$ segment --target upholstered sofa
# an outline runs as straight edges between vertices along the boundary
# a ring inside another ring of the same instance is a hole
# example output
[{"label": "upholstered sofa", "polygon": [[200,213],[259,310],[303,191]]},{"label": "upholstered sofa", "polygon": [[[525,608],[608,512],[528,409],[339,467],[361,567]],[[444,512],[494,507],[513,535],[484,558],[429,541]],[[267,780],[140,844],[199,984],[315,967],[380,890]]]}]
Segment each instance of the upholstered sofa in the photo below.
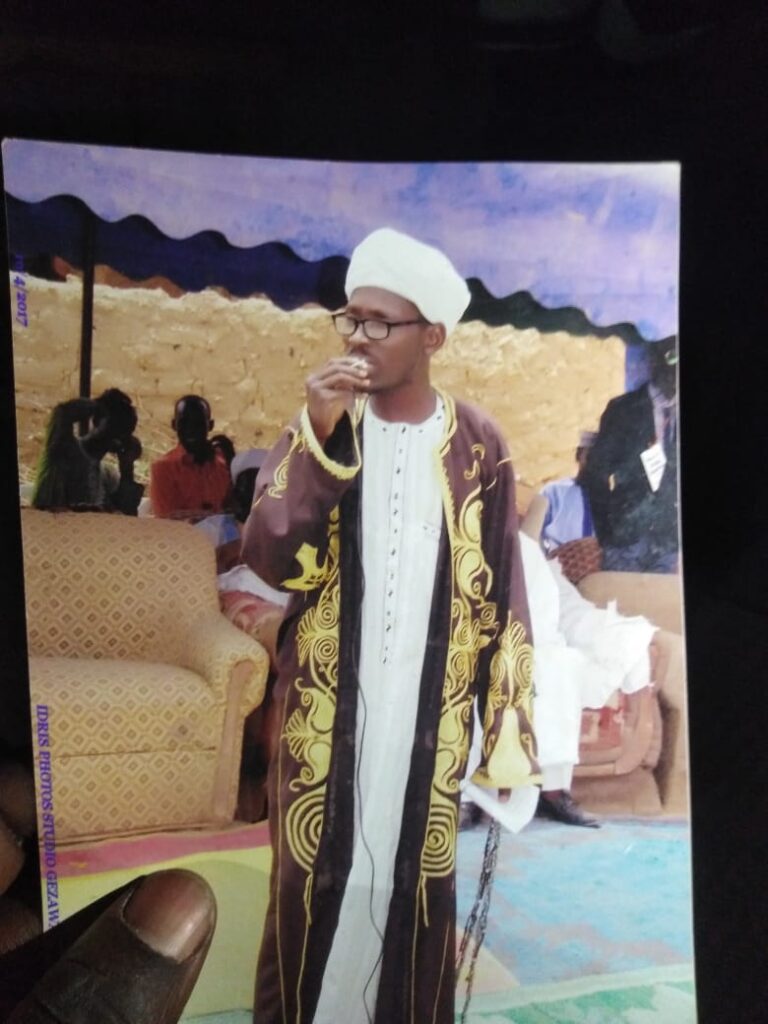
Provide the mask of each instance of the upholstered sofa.
[{"label": "upholstered sofa", "polygon": [[218,608],[214,550],[205,536],[185,523],[94,513],[53,513],[24,508],[22,514],[25,590],[33,726],[38,766],[50,769],[50,803],[57,843],[125,834],[224,824],[232,820],[236,806],[244,718],[263,701],[269,659],[263,646],[229,623]]},{"label": "upholstered sofa", "polygon": [[644,690],[629,697],[617,694],[604,710],[584,712],[580,745],[580,763],[574,771],[573,795],[588,808],[600,813],[688,815],[687,725],[681,582],[677,575],[600,571],[587,574],[576,585],[583,596],[601,608],[615,600],[618,612],[627,615],[643,615],[659,628],[654,638],[657,654],[653,691]]}]

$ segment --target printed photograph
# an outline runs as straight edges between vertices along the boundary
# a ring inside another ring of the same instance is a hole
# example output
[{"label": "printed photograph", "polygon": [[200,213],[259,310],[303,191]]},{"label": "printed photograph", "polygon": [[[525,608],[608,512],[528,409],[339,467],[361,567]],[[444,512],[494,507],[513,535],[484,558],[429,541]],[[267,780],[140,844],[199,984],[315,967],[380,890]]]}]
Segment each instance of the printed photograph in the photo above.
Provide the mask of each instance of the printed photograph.
[{"label": "printed photograph", "polygon": [[13,139],[3,142],[35,798],[44,927],[49,929],[109,893],[153,872],[186,868],[205,879],[217,900],[217,926],[182,1018],[209,1024],[535,1022],[695,1022],[687,712],[679,514],[678,355],[680,168],[677,163],[350,163],[127,149]]}]

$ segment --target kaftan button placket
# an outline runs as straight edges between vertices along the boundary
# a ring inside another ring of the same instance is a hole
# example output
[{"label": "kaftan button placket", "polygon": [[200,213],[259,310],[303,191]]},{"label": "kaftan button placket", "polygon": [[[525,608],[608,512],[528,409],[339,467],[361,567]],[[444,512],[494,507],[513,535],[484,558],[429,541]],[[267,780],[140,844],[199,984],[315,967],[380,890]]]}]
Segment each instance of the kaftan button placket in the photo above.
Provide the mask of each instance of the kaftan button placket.
[{"label": "kaftan button placket", "polygon": [[390,510],[390,523],[387,550],[385,599],[384,604],[384,636],[382,654],[382,663],[386,664],[389,660],[390,644],[395,624],[395,613],[398,586],[397,573],[403,500],[402,487],[398,478],[402,479],[406,448],[403,436],[408,431],[404,425],[400,431],[401,437],[397,443],[393,465]]}]

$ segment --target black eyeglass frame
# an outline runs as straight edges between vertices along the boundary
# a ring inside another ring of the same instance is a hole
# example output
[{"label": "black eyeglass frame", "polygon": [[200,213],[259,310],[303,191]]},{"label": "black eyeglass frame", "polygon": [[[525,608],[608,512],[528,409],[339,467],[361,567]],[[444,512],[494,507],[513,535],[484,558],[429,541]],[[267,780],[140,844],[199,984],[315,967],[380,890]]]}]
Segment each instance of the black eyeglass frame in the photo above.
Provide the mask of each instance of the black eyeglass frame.
[{"label": "black eyeglass frame", "polygon": [[[342,337],[349,338],[354,334],[358,327],[362,327],[363,333],[369,341],[382,341],[387,339],[394,327],[420,324],[428,326],[431,322],[423,318],[395,322],[391,322],[373,318],[358,319],[344,312],[332,314],[331,319],[338,334]],[[372,323],[386,328],[386,332],[379,336],[370,336],[367,325]],[[338,322],[341,318],[354,324],[351,331],[344,332],[339,329]]]}]

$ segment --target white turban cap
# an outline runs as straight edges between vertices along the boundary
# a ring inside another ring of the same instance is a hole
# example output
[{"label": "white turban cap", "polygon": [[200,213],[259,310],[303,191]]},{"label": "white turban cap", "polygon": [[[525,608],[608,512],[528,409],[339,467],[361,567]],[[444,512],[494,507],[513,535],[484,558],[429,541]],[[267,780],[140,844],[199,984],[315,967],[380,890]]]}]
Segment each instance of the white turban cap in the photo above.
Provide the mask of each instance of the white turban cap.
[{"label": "white turban cap", "polygon": [[359,287],[377,287],[401,296],[414,304],[428,321],[443,324],[448,334],[452,331],[469,304],[471,296],[466,283],[445,255],[437,249],[393,229],[384,227],[373,231],[353,250],[344,287],[348,298]]},{"label": "white turban cap", "polygon": [[236,454],[233,459],[230,468],[232,482],[235,483],[240,473],[248,469],[254,469],[259,470],[268,453],[268,449],[256,448],[252,448]]}]

